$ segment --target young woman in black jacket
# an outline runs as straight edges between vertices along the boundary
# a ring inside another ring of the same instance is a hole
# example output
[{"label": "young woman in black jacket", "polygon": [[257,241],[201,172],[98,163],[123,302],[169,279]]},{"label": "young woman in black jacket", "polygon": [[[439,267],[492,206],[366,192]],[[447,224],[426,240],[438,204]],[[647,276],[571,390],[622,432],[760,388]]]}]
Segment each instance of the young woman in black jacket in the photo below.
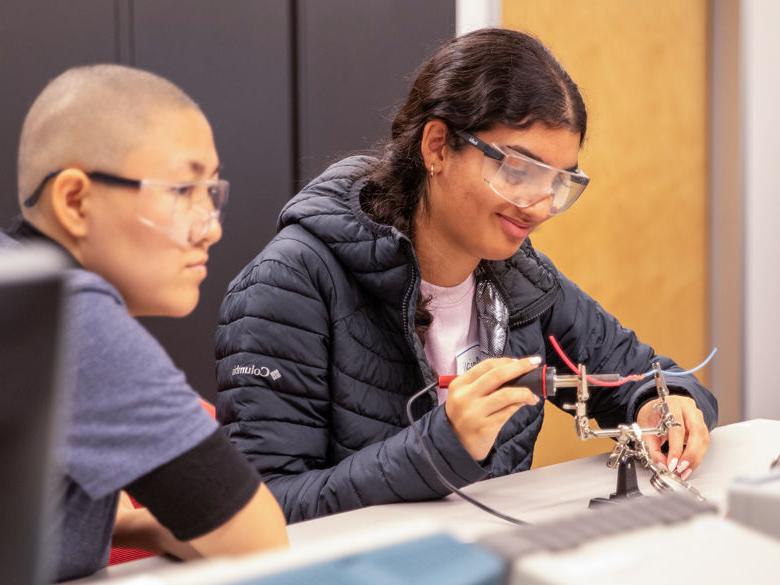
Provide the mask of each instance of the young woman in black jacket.
[{"label": "young woman in black jacket", "polygon": [[[409,96],[392,124],[392,136],[380,158],[352,157],[330,167],[289,202],[280,215],[278,235],[231,283],[221,309],[217,335],[218,415],[229,437],[263,475],[291,522],[369,505],[437,498],[449,493],[426,460],[415,431],[421,434],[438,467],[455,487],[529,468],[543,416],[543,404],[527,389],[505,384],[543,363],[565,368],[546,340],[553,334],[573,361],[585,364],[591,373],[644,373],[656,359],[667,369],[679,369],[669,358],[658,356],[533,249],[528,236],[539,224],[572,206],[589,182],[577,163],[586,128],[586,109],[576,84],[538,40],[516,31],[486,29],[449,41],[421,66]],[[683,426],[670,432],[668,459],[656,441],[649,443],[653,457],[686,478],[701,460],[717,417],[716,399],[691,376],[670,377],[672,411]],[[636,420],[645,425],[655,424],[659,413],[653,409],[654,383],[647,380],[594,392],[589,407],[603,427]],[[459,375],[447,389],[413,403],[416,430],[409,425],[405,410],[409,398],[439,375]]]}]

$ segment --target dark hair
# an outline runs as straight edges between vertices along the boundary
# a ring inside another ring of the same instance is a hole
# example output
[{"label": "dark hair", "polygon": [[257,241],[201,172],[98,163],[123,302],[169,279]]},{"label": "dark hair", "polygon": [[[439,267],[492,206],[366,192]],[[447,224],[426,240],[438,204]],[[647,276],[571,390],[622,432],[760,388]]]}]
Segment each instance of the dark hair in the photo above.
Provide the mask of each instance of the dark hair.
[{"label": "dark hair", "polygon": [[[420,67],[407,99],[393,120],[391,136],[370,179],[372,186],[361,196],[361,205],[369,216],[377,222],[393,226],[414,241],[414,214],[420,202],[425,200],[427,173],[420,146],[424,125],[432,119],[442,120],[449,128],[447,143],[454,150],[459,150],[466,142],[452,130],[478,131],[490,129],[499,124],[521,129],[540,122],[551,128],[569,128],[579,133],[581,144],[585,137],[587,118],[585,106],[577,86],[550,52],[536,38],[520,32],[501,29],[482,29],[456,38],[443,45]],[[422,342],[432,319],[425,306],[427,302],[418,295],[414,326]]]}]

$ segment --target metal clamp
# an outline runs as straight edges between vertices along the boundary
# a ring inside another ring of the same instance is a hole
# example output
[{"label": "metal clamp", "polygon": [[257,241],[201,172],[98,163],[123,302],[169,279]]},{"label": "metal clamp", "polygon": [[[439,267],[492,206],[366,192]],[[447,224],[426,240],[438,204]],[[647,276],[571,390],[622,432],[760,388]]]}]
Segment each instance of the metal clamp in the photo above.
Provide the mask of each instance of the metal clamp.
[{"label": "metal clamp", "polygon": [[[614,469],[630,460],[637,461],[651,472],[650,484],[658,491],[662,493],[678,492],[687,493],[700,501],[706,501],[701,493],[689,482],[684,480],[652,460],[643,437],[645,435],[663,437],[667,436],[670,429],[682,426],[671,412],[667,399],[670,394],[659,362],[654,362],[653,366],[655,383],[659,401],[653,407],[660,415],[659,421],[655,427],[643,428],[636,423],[620,425],[616,428],[606,429],[591,429],[587,408],[587,403],[590,397],[586,369],[581,363],[578,368],[577,383],[576,404],[565,404],[564,409],[574,411],[576,435],[582,440],[594,438],[611,438],[617,441],[607,461],[607,467]],[[780,455],[773,465],[780,465]]]}]

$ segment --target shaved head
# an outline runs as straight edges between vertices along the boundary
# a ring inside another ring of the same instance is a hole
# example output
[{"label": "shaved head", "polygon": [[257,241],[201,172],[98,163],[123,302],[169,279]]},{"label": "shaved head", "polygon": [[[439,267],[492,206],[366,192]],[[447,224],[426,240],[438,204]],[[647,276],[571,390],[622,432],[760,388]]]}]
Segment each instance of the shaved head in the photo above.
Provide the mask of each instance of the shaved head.
[{"label": "shaved head", "polygon": [[[33,192],[48,173],[67,167],[76,167],[88,171],[99,170],[105,172],[114,172],[128,154],[144,142],[145,131],[157,116],[171,109],[199,108],[191,98],[173,83],[152,73],[119,65],[106,64],[79,67],[68,70],[51,81],[35,100],[24,121],[20,138],[18,161],[18,194],[20,203]],[[22,206],[25,215],[29,212]]]}]

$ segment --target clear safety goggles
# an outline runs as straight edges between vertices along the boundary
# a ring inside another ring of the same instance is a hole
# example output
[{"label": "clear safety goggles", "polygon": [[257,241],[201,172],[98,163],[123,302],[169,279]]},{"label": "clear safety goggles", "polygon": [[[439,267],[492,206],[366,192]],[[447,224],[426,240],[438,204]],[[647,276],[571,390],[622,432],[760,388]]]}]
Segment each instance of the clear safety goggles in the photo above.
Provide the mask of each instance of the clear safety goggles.
[{"label": "clear safety goggles", "polygon": [[556,168],[536,160],[506,146],[492,145],[465,131],[455,132],[484,154],[482,177],[495,193],[520,208],[530,207],[545,200],[549,200],[548,214],[553,215],[559,214],[573,205],[580,196],[590,181],[589,177],[579,170],[573,172]]},{"label": "clear safety goggles", "polygon": [[[84,173],[94,182],[137,190],[135,210],[137,217],[141,222],[161,233],[177,244],[183,246],[199,242],[207,235],[215,223],[219,223],[229,195],[229,181],[220,179],[185,182],[171,182],[152,180],[136,180],[97,171]],[[63,170],[59,170],[48,174],[34,192],[23,202],[26,207],[33,207],[39,198],[46,183]]]}]

